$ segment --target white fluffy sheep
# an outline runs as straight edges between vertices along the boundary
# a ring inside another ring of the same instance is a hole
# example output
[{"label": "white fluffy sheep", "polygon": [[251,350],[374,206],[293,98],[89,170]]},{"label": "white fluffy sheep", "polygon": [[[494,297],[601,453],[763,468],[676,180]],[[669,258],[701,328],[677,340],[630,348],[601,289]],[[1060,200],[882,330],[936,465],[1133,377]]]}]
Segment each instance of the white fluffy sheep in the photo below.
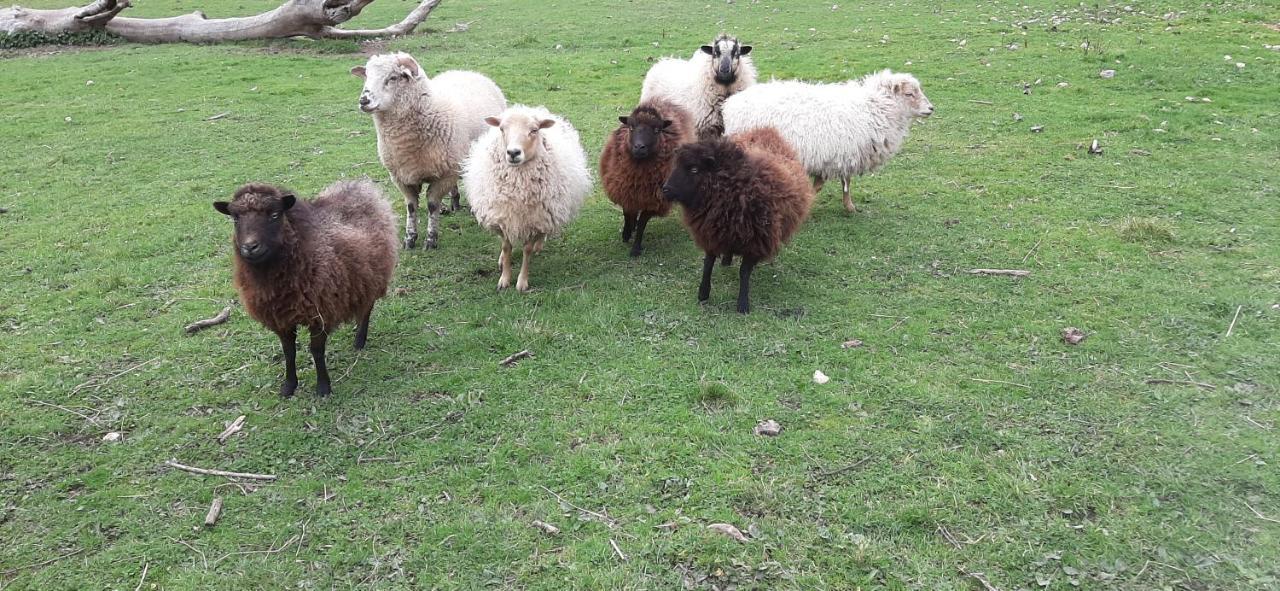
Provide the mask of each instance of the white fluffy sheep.
[{"label": "white fluffy sheep", "polygon": [[858,79],[836,84],[808,83],[790,80],[761,83],[729,98],[723,108],[726,133],[735,133],[762,127],[775,127],[796,150],[808,173],[814,177],[816,190],[828,178],[841,178],[844,206],[850,213],[856,210],[848,192],[850,177],[874,171],[883,165],[900,149],[914,119],[928,117],[935,109],[924,94],[916,78],[907,73],[894,73],[887,69]]},{"label": "white fluffy sheep", "polygon": [[512,246],[523,243],[523,259],[516,286],[521,293],[529,290],[528,271],[531,254],[541,251],[545,237],[557,233],[576,216],[592,188],[592,180],[578,133],[569,122],[544,108],[514,105],[497,116],[484,119],[492,128],[474,144],[463,166],[463,179],[468,189],[471,208],[479,224],[502,237],[498,290],[510,286]]},{"label": "white fluffy sheep", "polygon": [[443,196],[451,194],[453,210],[459,207],[458,180],[460,163],[466,156],[473,141],[487,129],[483,118],[502,112],[506,107],[506,98],[494,82],[481,74],[467,71],[445,71],[429,79],[417,62],[407,53],[373,55],[365,65],[352,68],[351,73],[365,80],[359,103],[361,110],[372,114],[377,132],[379,158],[404,196],[407,210],[405,248],[414,248],[417,237],[419,195],[424,184],[430,184],[427,193],[429,215],[426,248],[437,246],[439,216]]},{"label": "white fluffy sheep", "polygon": [[720,109],[727,97],[755,84],[757,72],[749,55],[753,47],[740,44],[736,38],[721,33],[710,45],[701,46],[690,59],[664,58],[650,68],[644,80],[640,102],[661,98],[671,101],[687,110],[693,118],[698,139],[717,137],[724,133],[724,124]]}]

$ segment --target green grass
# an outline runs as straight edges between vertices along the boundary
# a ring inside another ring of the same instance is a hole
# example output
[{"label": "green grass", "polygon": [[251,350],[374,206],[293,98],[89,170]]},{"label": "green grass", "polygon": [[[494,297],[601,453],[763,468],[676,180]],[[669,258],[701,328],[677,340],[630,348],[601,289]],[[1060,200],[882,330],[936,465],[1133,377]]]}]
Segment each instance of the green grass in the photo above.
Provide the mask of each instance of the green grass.
[{"label": "green grass", "polygon": [[[938,109],[883,172],[855,182],[861,212],[847,216],[830,184],[793,244],[755,274],[752,315],[735,314],[736,269],[716,269],[710,303],[695,303],[701,257],[674,218],[651,223],[643,258],[628,260],[616,210],[598,193],[575,223],[534,261],[532,294],[494,293],[497,241],[464,215],[445,217],[440,250],[405,254],[391,295],[376,309],[367,352],[353,353],[349,330],[330,342],[336,394],[317,401],[305,356],[299,396],[283,402],[275,394],[282,372],[276,339],[237,310],[230,323],[187,337],[180,328],[231,301],[229,223],[209,206],[249,180],[282,183],[310,195],[337,178],[368,174],[386,186],[371,121],[354,108],[360,85],[346,70],[364,60],[356,43],[314,41],[16,50],[0,61],[0,346],[0,583],[6,589],[135,588],[192,589],[300,588],[581,589],[979,589],[959,568],[982,572],[999,589],[1251,590],[1280,588],[1280,217],[1276,212],[1280,77],[1276,4],[1244,1],[1110,4],[873,2],[574,2],[447,0],[420,34],[389,45],[416,54],[429,71],[461,67],[489,73],[514,101],[547,105],[578,125],[592,154],[633,101],[652,58],[690,51],[724,28],[753,44],[761,75],[838,81],[884,67],[913,71]],[[209,3],[157,0],[129,9],[136,16],[164,16],[201,8],[214,17],[266,10],[275,0]],[[199,466],[280,475],[275,484],[243,487],[162,467],[168,458]],[[398,21],[410,2],[380,0],[352,25]],[[1027,279],[970,276],[973,267],[1031,269]],[[741,544],[704,526],[730,522],[754,537]],[[248,426],[221,447],[213,438],[240,413]],[[752,426],[771,417],[786,428],[778,438],[755,437]],[[227,502],[216,528],[199,525],[215,495]],[[496,362],[523,348],[536,356],[504,369]],[[1089,333],[1078,347],[1061,342],[1067,325]],[[529,526],[536,519],[562,528],[553,537]]]}]

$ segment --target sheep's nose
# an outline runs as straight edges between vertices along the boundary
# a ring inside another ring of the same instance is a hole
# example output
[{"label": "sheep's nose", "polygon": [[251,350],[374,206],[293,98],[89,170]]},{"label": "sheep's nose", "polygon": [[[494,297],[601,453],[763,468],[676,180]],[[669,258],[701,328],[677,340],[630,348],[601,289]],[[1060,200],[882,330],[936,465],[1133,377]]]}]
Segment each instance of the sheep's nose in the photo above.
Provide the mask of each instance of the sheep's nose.
[{"label": "sheep's nose", "polygon": [[505,150],[510,159],[515,159],[521,156],[522,150],[518,148],[512,148]]},{"label": "sheep's nose", "polygon": [[262,247],[260,243],[254,242],[249,242],[241,245],[239,249],[242,256],[252,257],[261,253]]},{"label": "sheep's nose", "polygon": [[359,99],[359,104],[362,106],[366,106],[370,103],[370,99],[366,96],[365,95],[361,95]]}]

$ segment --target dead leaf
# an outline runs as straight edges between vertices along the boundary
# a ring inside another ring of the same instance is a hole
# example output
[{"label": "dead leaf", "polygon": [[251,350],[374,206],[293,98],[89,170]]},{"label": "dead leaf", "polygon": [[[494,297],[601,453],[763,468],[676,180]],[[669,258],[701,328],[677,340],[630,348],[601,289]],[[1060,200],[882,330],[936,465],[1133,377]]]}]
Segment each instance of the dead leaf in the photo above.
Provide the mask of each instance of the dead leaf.
[{"label": "dead leaf", "polygon": [[560,529],[552,524],[538,520],[531,521],[531,526],[539,529],[549,535],[556,535],[560,533]]},{"label": "dead leaf", "polygon": [[767,419],[757,424],[754,429],[754,433],[759,436],[763,436],[774,437],[779,435],[782,430],[782,426],[776,421],[771,419]]},{"label": "dead leaf", "polygon": [[1100,77],[1106,79],[1110,79],[1114,77],[1116,73],[1116,71],[1112,69],[1108,69],[1100,71]]},{"label": "dead leaf", "polygon": [[708,525],[708,529],[712,530],[732,538],[740,542],[746,543],[750,540],[736,527],[730,524],[724,523],[716,523],[714,524]]},{"label": "dead leaf", "polygon": [[857,348],[863,346],[863,341],[856,339],[852,339],[846,341],[841,345],[842,349]]},{"label": "dead leaf", "polygon": [[1076,345],[1086,339],[1087,335],[1080,329],[1073,327],[1068,327],[1063,329],[1062,333],[1062,337],[1065,343],[1072,345]]},{"label": "dead leaf", "polygon": [[103,442],[120,442],[123,438],[123,433],[119,432],[109,432],[104,435],[102,439]]}]

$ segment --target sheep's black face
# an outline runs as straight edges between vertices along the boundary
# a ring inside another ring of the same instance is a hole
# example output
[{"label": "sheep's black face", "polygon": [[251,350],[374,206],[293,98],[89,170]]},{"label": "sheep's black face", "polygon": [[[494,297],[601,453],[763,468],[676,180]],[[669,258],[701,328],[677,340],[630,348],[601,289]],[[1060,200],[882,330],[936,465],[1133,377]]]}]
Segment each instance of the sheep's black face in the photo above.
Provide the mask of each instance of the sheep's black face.
[{"label": "sheep's black face", "polygon": [[673,123],[669,120],[664,120],[660,117],[645,113],[635,112],[629,117],[620,117],[620,122],[629,130],[628,141],[628,148],[631,158],[638,161],[645,160],[651,157],[656,151],[664,130]]},{"label": "sheep's black face", "polygon": [[667,199],[694,210],[701,209],[702,197],[699,185],[705,176],[713,172],[717,162],[710,151],[700,144],[682,147],[677,153],[677,161],[662,188],[663,195]]},{"label": "sheep's black face", "polygon": [[239,189],[231,202],[220,201],[214,203],[214,208],[232,219],[235,227],[234,238],[237,256],[247,264],[255,266],[268,264],[277,259],[282,251],[285,218],[285,214],[296,202],[295,195],[267,185],[251,185]]},{"label": "sheep's black face", "polygon": [[714,78],[717,83],[724,85],[729,85],[736,82],[740,59],[751,52],[752,46],[740,44],[736,38],[721,35],[710,45],[704,45],[700,49],[712,58],[712,69]]}]

